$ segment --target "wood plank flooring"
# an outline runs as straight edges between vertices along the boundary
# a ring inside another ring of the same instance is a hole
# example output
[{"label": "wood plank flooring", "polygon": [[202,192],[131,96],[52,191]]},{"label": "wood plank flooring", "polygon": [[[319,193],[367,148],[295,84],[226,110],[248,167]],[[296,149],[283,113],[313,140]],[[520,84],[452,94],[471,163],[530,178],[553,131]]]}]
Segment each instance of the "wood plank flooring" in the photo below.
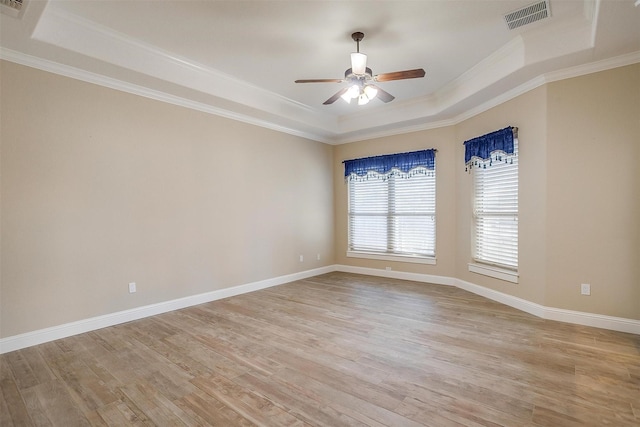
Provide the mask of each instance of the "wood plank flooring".
[{"label": "wood plank flooring", "polygon": [[343,273],[332,273],[39,345],[0,356],[0,426],[151,426],[450,426],[640,426],[640,336],[543,320],[456,288]]}]

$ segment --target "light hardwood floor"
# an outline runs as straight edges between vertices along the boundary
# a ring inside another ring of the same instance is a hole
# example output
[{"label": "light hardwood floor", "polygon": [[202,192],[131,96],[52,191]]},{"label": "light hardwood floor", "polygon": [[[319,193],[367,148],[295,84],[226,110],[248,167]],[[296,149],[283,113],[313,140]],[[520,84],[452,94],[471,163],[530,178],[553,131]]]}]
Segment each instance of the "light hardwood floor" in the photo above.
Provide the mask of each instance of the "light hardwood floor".
[{"label": "light hardwood floor", "polygon": [[53,425],[57,426],[96,425],[340,426],[344,425],[375,426],[640,426],[640,336],[543,320],[453,287],[341,273],[332,273],[43,344],[0,356],[0,426]]}]

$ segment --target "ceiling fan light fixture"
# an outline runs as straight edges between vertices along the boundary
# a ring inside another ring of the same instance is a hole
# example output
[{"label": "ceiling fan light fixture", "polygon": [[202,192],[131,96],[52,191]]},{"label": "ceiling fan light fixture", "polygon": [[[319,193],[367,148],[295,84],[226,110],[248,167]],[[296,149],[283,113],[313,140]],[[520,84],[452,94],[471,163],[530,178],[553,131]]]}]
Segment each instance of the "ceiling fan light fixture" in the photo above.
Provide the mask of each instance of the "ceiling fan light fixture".
[{"label": "ceiling fan light fixture", "polygon": [[367,59],[367,55],[359,52],[351,53],[351,63],[352,67],[351,67],[353,74],[358,75],[364,75],[367,69],[366,66]]},{"label": "ceiling fan light fixture", "polygon": [[350,103],[352,99],[358,98],[360,94],[360,90],[359,86],[354,84],[344,93],[341,97],[345,102]]},{"label": "ceiling fan light fixture", "polygon": [[390,102],[396,98],[384,90],[369,82],[385,82],[389,81],[411,79],[424,77],[425,73],[424,69],[416,69],[379,74],[374,76],[372,70],[366,67],[367,55],[360,53],[359,47],[359,43],[364,37],[363,32],[353,32],[352,39],[357,43],[357,48],[356,52],[351,53],[351,63],[352,67],[346,70],[344,74],[344,79],[313,79],[295,80],[295,83],[348,83],[351,87],[344,87],[324,102],[323,105],[328,105],[332,104],[341,98],[346,102],[350,104],[353,99],[357,99],[358,105],[365,105],[372,99],[377,98],[386,103]]},{"label": "ceiling fan light fixture", "polygon": [[368,86],[365,86],[364,91],[365,94],[370,100],[376,97],[378,92],[378,90],[374,87],[370,85],[366,85]]}]

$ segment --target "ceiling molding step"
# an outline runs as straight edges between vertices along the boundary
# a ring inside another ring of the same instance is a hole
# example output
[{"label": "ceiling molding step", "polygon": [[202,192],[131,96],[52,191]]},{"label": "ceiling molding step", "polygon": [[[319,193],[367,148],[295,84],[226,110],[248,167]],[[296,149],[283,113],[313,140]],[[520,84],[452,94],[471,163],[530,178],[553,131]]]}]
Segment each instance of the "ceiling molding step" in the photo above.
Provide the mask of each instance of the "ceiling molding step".
[{"label": "ceiling molding step", "polygon": [[396,134],[402,134],[433,129],[449,126],[453,126],[491,109],[547,83],[546,79],[542,75],[537,77],[478,106],[467,110],[461,114],[451,118],[415,125],[401,127],[386,131],[386,130],[370,132],[360,132],[356,135],[346,135],[336,138],[337,143],[348,143],[375,138],[392,136]]},{"label": "ceiling molding step", "polygon": [[77,16],[62,10],[53,2],[48,2],[32,34],[33,39],[60,47],[88,57],[97,59],[194,90],[221,98],[317,127],[328,129],[335,126],[335,118],[331,115],[319,113],[313,108],[275,93],[253,85],[227,74],[139,41],[89,20]]},{"label": "ceiling molding step", "polygon": [[592,46],[595,46],[597,33],[597,26],[599,21],[599,17],[601,2],[600,0],[584,0],[584,12],[585,18],[591,21],[591,27],[590,42]]},{"label": "ceiling molding step", "polygon": [[[514,73],[528,66],[560,56],[585,50],[592,47],[586,36],[590,28],[589,24],[581,23],[572,26],[572,28],[563,30],[563,34],[570,31],[571,35],[562,39],[577,40],[573,43],[554,44],[561,45],[561,48],[556,47],[556,51],[544,51],[532,52],[532,46],[537,45],[531,41],[533,37],[556,37],[558,33],[540,29],[533,33],[538,35],[525,37],[520,35],[484,59],[462,75],[433,94],[437,98],[438,112],[448,109]],[[555,43],[545,43],[546,47]]]},{"label": "ceiling molding step", "polygon": [[338,134],[347,134],[351,132],[362,132],[366,133],[372,122],[376,124],[376,129],[386,125],[392,125],[417,119],[428,120],[442,111],[442,106],[436,104],[433,96],[422,97],[402,102],[397,102],[371,110],[363,110],[359,112],[343,116],[338,119]]},{"label": "ceiling molding step", "polygon": [[429,121],[427,116],[424,124],[406,126],[393,129],[367,131],[366,129],[349,132],[338,133],[333,136],[328,132],[324,134],[309,131],[307,126],[294,127],[281,125],[268,121],[176,96],[69,66],[0,47],[0,59],[23,65],[86,82],[176,105],[250,124],[320,142],[333,145],[408,133],[455,125],[474,116],[519,96],[544,84],[629,65],[640,63],[640,51],[634,52],[616,57],[545,74],[532,79],[525,83],[459,115],[448,119]]},{"label": "ceiling molding step", "polygon": [[591,35],[592,31],[592,26],[590,22],[580,17],[568,21],[564,21],[562,27],[556,26],[551,29],[546,27],[542,27],[522,35],[524,43],[525,61],[525,65],[529,65],[536,64],[592,49],[594,46]]},{"label": "ceiling molding step", "polygon": [[384,110],[363,112],[341,117],[339,121],[339,134],[360,131],[367,135],[366,126],[372,120],[379,125],[384,125],[401,121],[414,120],[420,118],[427,120],[460,103],[491,85],[507,77],[525,66],[525,55],[523,39],[519,36],[506,44],[466,72],[438,91],[425,97],[415,98],[407,102],[386,106]]},{"label": "ceiling molding step", "polygon": [[338,145],[386,137],[428,130],[441,128],[456,125],[458,122],[454,119],[446,119],[442,120],[422,123],[421,124],[396,127],[392,129],[376,130],[370,132],[364,131],[366,132],[357,131],[337,137],[331,145]]},{"label": "ceiling molding step", "polygon": [[477,115],[489,110],[548,83],[577,77],[633,64],[640,63],[640,51],[592,63],[569,68],[539,76],[502,94],[455,117],[443,120],[389,130],[361,133],[356,136],[348,135],[337,138],[336,143],[349,143],[364,140],[390,136],[456,125]]},{"label": "ceiling molding step", "polygon": [[132,38],[96,23],[63,10],[56,2],[49,2],[45,8],[32,35],[34,39],[48,43],[140,73],[206,94],[247,106],[272,115],[281,117],[283,121],[294,121],[330,134],[335,133],[340,134],[361,131],[365,132],[372,121],[379,126],[421,118],[427,119],[449,109],[526,66],[528,53],[522,36],[516,37],[449,84],[431,95],[403,104],[397,103],[377,112],[369,110],[366,115],[357,113],[339,117],[322,113],[308,106],[239,80],[234,77]]},{"label": "ceiling molding step", "polygon": [[545,81],[547,83],[563,80],[612,69],[630,65],[640,63],[640,51],[638,51],[590,63],[576,66],[548,73],[544,75]]},{"label": "ceiling molding step", "polygon": [[539,76],[532,79],[525,83],[518,86],[495,97],[490,100],[468,110],[457,116],[453,120],[456,125],[475,116],[491,109],[511,100],[543,85],[546,83],[544,76]]},{"label": "ceiling molding step", "polygon": [[62,64],[7,49],[0,46],[0,59],[70,78],[81,81],[167,103],[214,115],[281,132],[324,143],[331,143],[332,139],[324,135],[305,131],[298,128],[288,127],[257,118],[177,96],[126,82]]},{"label": "ceiling molding step", "polygon": [[439,105],[441,105],[441,109],[445,109],[450,107],[496,82],[519,70],[525,66],[525,45],[522,37],[518,36],[481,61],[466,72],[433,94],[436,98]]}]

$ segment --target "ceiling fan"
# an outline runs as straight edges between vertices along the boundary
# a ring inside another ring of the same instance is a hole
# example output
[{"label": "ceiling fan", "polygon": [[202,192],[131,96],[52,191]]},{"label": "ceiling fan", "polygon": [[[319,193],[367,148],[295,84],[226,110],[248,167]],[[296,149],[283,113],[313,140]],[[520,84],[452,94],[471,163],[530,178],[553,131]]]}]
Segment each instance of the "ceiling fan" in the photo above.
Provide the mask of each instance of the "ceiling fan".
[{"label": "ceiling fan", "polygon": [[425,76],[424,68],[380,74],[374,76],[371,69],[366,66],[367,55],[359,52],[359,43],[364,37],[363,32],[354,32],[351,37],[357,43],[357,51],[351,54],[351,67],[345,71],[345,77],[342,79],[308,79],[296,80],[295,83],[341,83],[346,82],[350,84],[339,91],[322,104],[326,105],[334,103],[338,98],[342,98],[349,104],[353,99],[357,99],[358,105],[363,105],[368,103],[372,99],[377,97],[386,104],[396,98],[373,83],[416,78],[421,78]]}]

